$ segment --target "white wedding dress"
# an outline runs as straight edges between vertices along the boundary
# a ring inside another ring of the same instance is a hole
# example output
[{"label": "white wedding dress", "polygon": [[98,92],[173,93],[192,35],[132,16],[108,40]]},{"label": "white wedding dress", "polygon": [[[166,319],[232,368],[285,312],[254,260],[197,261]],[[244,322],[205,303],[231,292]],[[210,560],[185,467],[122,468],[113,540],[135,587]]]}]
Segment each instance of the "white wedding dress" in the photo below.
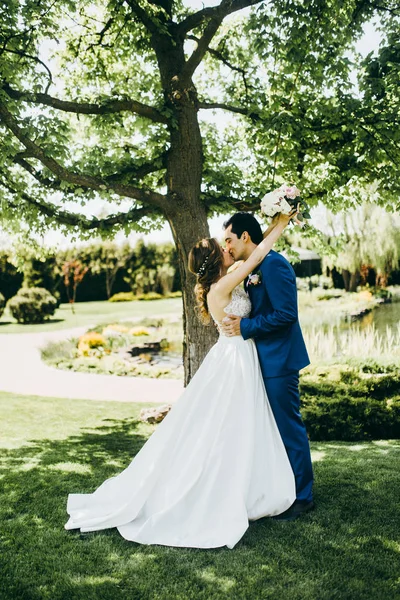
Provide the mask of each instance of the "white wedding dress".
[{"label": "white wedding dress", "polygon": [[[116,527],[125,539],[143,544],[156,544],[181,547],[211,548],[225,546],[233,548],[247,530],[250,520],[282,513],[295,501],[295,482],[288,458],[267,399],[254,342],[238,336],[228,337],[221,334],[194,377],[170,412],[126,469],[103,483],[93,494],[69,494],[67,508],[70,518],[64,528],[86,532]],[[237,287],[225,312],[248,317],[251,307],[247,294]]]}]

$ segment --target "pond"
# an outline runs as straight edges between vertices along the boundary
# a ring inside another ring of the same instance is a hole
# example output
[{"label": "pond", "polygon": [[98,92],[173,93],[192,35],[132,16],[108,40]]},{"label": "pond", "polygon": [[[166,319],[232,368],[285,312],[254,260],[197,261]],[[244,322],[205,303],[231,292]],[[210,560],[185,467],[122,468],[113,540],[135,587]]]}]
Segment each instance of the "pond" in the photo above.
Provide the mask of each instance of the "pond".
[{"label": "pond", "polygon": [[352,322],[344,318],[346,313],[341,315],[327,305],[323,311],[320,307],[316,307],[312,310],[307,310],[299,315],[308,351],[313,360],[339,358],[345,357],[382,359],[396,361],[400,360],[400,301],[378,306],[363,317]]},{"label": "pond", "polygon": [[373,325],[379,333],[384,334],[388,325],[390,327],[395,330],[400,322],[400,302],[394,302],[392,303],[382,305],[368,314],[358,321],[359,327],[364,328]]},{"label": "pond", "polygon": [[302,328],[305,332],[318,329],[322,329],[325,332],[332,328],[339,331],[366,329],[372,325],[379,334],[386,334],[387,325],[394,331],[400,322],[400,301],[380,305],[364,316],[354,321],[346,320],[345,313],[340,314],[338,311],[331,311],[328,303],[325,307],[322,305],[313,307],[313,310],[299,310],[299,318]]}]

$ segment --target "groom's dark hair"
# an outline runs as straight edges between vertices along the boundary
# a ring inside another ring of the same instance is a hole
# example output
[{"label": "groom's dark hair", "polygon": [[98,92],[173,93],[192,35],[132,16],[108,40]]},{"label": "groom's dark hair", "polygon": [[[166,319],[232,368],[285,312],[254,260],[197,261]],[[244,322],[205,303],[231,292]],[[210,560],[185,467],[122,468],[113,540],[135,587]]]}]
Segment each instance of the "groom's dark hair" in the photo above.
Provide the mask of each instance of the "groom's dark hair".
[{"label": "groom's dark hair", "polygon": [[245,212],[237,212],[226,221],[223,225],[224,229],[226,229],[230,226],[232,226],[231,229],[232,233],[236,234],[239,239],[242,236],[243,232],[247,231],[253,243],[258,244],[263,240],[263,234],[260,225],[256,219],[252,214]]}]

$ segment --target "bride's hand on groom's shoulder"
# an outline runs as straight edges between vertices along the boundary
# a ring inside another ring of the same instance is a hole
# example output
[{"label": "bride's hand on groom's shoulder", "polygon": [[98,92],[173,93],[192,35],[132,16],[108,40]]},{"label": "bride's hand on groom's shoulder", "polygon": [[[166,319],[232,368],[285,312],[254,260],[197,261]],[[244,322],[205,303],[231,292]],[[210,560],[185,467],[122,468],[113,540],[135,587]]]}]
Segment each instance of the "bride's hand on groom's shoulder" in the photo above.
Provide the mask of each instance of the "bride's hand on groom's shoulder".
[{"label": "bride's hand on groom's shoulder", "polygon": [[223,320],[221,324],[221,328],[224,334],[228,336],[237,336],[241,335],[240,327],[241,317],[235,315],[229,314]]}]

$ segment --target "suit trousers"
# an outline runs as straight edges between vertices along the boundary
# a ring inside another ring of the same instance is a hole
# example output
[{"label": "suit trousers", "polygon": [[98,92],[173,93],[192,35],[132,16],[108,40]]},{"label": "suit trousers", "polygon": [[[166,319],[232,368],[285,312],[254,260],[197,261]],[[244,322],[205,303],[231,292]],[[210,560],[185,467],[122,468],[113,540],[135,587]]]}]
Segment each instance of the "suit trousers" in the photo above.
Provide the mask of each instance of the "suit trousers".
[{"label": "suit trousers", "polygon": [[307,433],[300,412],[299,379],[298,370],[284,376],[263,378],[269,401],[289,459],[296,480],[296,499],[302,502],[308,502],[312,500],[313,473],[309,443]]}]

